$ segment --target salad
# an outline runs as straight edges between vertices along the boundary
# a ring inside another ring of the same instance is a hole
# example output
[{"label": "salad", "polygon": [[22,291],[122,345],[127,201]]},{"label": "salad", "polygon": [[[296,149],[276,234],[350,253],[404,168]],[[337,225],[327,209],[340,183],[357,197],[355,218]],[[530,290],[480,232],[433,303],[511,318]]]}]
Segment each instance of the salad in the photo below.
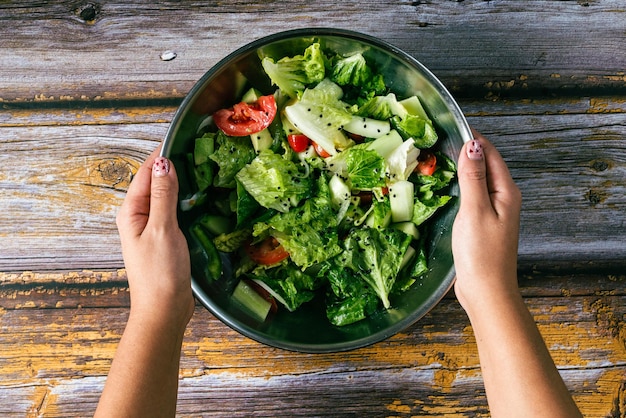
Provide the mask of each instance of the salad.
[{"label": "salad", "polygon": [[345,56],[322,48],[319,43],[312,43],[299,54],[278,59],[264,57],[261,64],[276,90],[264,94],[252,86],[245,86],[240,102],[209,115],[203,123],[185,164],[194,182],[192,193],[180,201],[181,209],[199,214],[189,229],[191,237],[201,244],[208,262],[203,273],[208,280],[222,280],[222,255],[227,254],[233,262],[232,276],[238,282],[231,297],[253,317],[264,322],[274,309],[294,310],[317,297],[324,298],[328,320],[337,327],[351,324],[391,305],[390,296],[405,291],[428,272],[424,223],[452,199],[446,192],[456,170],[454,162],[436,150],[437,132],[417,96],[399,97],[392,93],[383,77],[361,52]]}]

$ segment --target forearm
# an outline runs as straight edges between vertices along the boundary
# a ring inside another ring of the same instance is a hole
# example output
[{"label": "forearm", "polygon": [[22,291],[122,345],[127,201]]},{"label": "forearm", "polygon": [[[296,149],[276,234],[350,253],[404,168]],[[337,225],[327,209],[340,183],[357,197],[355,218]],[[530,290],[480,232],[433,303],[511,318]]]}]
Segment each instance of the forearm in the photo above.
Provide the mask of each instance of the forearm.
[{"label": "forearm", "polygon": [[120,342],[95,416],[111,417],[118,416],[122,417],[147,416],[156,417],[175,416],[180,358],[184,329],[167,322],[154,320],[148,315],[134,314],[132,311],[128,323]]},{"label": "forearm", "polygon": [[476,337],[486,391],[493,417],[572,417],[581,416],[555,366],[548,350],[530,314],[518,292],[511,292],[483,297],[478,303],[470,304],[467,310]]}]

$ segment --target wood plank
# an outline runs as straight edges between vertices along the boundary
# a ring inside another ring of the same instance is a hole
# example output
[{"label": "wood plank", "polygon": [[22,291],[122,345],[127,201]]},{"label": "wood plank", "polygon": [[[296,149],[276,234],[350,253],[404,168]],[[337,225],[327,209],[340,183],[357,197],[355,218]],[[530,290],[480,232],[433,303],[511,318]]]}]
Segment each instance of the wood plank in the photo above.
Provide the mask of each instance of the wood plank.
[{"label": "wood plank", "polygon": [[[296,353],[267,347],[241,336],[221,323],[199,305],[185,335],[181,368],[179,414],[184,415],[218,416],[230,410],[238,417],[255,413],[273,416],[285,411],[291,415],[402,415],[443,416],[454,413],[488,417],[473,334],[465,314],[454,298],[446,298],[422,320],[386,341],[351,352],[319,355]],[[105,306],[118,297],[118,307],[92,307],[64,305],[47,309],[32,309],[50,296],[35,291],[29,295],[32,301],[17,308],[0,308],[3,331],[0,335],[0,395],[0,413],[4,416],[86,416],[93,411],[128,315],[126,292],[121,291],[101,301],[99,294],[88,294],[83,297],[97,300],[85,306]],[[562,279],[563,292],[556,296],[528,296],[528,280],[522,282],[528,305],[566,382],[586,416],[620,416],[620,403],[626,393],[626,299],[625,276],[616,280],[606,276],[577,276]],[[95,280],[116,287],[118,272],[99,276],[89,273],[69,275],[70,287]],[[607,288],[614,283],[614,291],[601,293],[594,290],[596,281]],[[567,288],[587,288],[583,297]],[[45,274],[34,274],[35,282],[46,282]],[[14,275],[4,283],[22,281]],[[0,292],[0,301],[7,305],[6,296]],[[62,275],[53,275],[53,281],[62,281]],[[328,405],[338,405],[331,412]]]},{"label": "wood plank", "polygon": [[133,173],[140,164],[162,139],[167,128],[165,123],[127,125],[2,128],[3,140],[0,144],[0,188],[4,196],[0,203],[0,271],[37,269],[42,270],[122,267],[115,217]]},{"label": "wood plank", "polygon": [[[204,2],[125,2],[101,1],[97,3],[51,2],[3,2],[0,6],[0,36],[3,52],[0,56],[0,100],[5,103],[95,101],[180,98],[206,70],[247,41],[288,29],[323,26],[358,30],[390,42],[422,61],[459,96],[499,97],[515,95],[544,94],[551,91],[578,94],[591,91],[617,94],[626,90],[625,7],[621,0],[607,0],[600,2],[569,2],[546,0],[520,3],[473,1],[456,2],[362,1],[341,2],[322,0],[313,2],[289,1],[208,3]],[[165,50],[176,51],[177,57],[169,62],[160,59]]]}]

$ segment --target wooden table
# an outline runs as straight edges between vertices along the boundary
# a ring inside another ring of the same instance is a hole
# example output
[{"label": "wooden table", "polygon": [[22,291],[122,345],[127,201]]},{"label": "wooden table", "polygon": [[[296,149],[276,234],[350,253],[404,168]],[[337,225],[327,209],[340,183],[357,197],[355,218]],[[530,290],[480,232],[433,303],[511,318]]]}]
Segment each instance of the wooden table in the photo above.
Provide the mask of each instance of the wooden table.
[{"label": "wooden table", "polygon": [[[0,7],[0,417],[83,417],[92,415],[127,318],[129,297],[114,218],[133,172],[162,139],[178,104],[197,79],[223,56],[248,41],[284,29],[315,26],[355,29],[389,41],[418,58],[452,90],[471,123],[499,147],[524,195],[519,261],[521,289],[556,363],[584,414],[590,417],[626,417],[626,4],[622,0],[536,1],[283,1],[250,2],[86,1],[33,2],[1,1]],[[488,416],[475,342],[466,316],[451,292],[428,316],[398,335],[369,347],[339,354],[301,354],[270,348],[238,335],[198,305],[184,340],[178,409],[180,416],[325,416]],[[177,53],[176,59],[162,60],[165,50]]]}]

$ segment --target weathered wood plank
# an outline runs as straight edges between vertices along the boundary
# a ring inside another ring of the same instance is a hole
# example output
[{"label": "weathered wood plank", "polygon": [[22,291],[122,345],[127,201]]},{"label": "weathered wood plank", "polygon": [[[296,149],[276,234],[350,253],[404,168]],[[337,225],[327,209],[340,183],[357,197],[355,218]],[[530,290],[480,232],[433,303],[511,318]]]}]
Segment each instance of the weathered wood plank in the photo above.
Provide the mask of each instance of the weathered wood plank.
[{"label": "weathered wood plank", "polygon": [[[319,355],[296,353],[270,348],[243,337],[222,324],[201,307],[197,308],[186,334],[183,347],[179,411],[182,416],[217,416],[227,410],[241,417],[255,411],[261,415],[356,415],[400,415],[444,416],[452,413],[462,416],[488,416],[474,338],[466,316],[454,298],[447,298],[421,321],[386,341],[351,352]],[[127,308],[61,308],[47,309],[0,309],[4,332],[0,336],[0,405],[8,405],[1,412],[34,416],[86,416],[93,410],[127,318]],[[607,416],[616,411],[626,386],[626,299],[623,284],[612,294],[591,294],[584,296],[527,297],[526,301],[567,383],[586,416]],[[570,284],[587,283],[588,291],[597,276],[572,278]],[[126,294],[119,292],[120,306],[127,303]],[[113,274],[102,280],[116,280]],[[42,297],[33,292],[33,301]]]},{"label": "weathered wood plank", "polygon": [[66,127],[5,128],[0,146],[0,189],[3,195],[0,206],[0,270],[40,270],[120,267],[121,261],[115,217],[133,173],[164,136],[167,124],[150,124]]},{"label": "weathered wood plank", "polygon": [[[441,1],[436,2],[388,1],[293,1],[245,2],[113,2],[3,2],[0,6],[0,36],[3,52],[0,56],[0,100],[6,103],[62,101],[107,101],[113,99],[162,99],[182,96],[205,71],[229,53],[249,41],[281,30],[317,26],[353,29],[379,37],[396,45],[422,61],[458,95],[501,96],[539,94],[553,90],[578,94],[582,91],[623,92],[626,88],[626,8],[621,0],[579,2],[547,0],[529,2]],[[177,52],[175,60],[163,61],[160,57],[165,50]]]}]

